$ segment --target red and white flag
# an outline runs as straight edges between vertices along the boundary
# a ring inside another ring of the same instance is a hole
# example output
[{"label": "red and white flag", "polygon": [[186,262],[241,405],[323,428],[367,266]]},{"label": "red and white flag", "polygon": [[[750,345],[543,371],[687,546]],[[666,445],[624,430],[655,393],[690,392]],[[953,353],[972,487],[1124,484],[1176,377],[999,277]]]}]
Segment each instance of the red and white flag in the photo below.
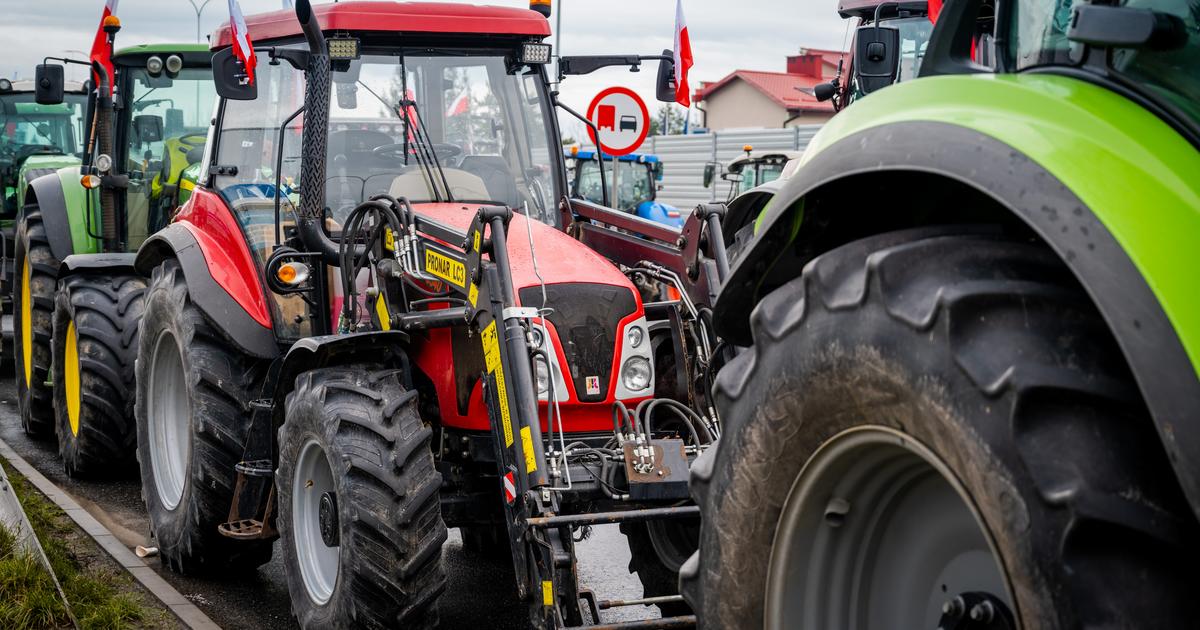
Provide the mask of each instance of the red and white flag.
[{"label": "red and white flag", "polygon": [[469,107],[469,98],[468,91],[464,89],[451,103],[447,109],[446,113],[446,117],[454,117],[466,113]]},{"label": "red and white flag", "polygon": [[234,54],[243,64],[247,75],[249,84],[253,85],[255,81],[256,58],[245,20],[237,0],[229,0],[230,24]]},{"label": "red and white flag", "polygon": [[[98,63],[106,69],[110,83],[108,96],[112,96],[114,69],[111,59],[111,47],[108,41],[108,34],[104,31],[105,22],[110,16],[114,16],[117,10],[118,0],[106,0],[105,5],[100,22],[89,57],[93,63]],[[100,77],[93,73],[94,83],[98,88],[100,81]]]},{"label": "red and white flag", "polygon": [[675,76],[676,84],[676,103],[690,108],[690,89],[688,83],[688,74],[693,64],[692,50],[687,26],[682,7],[682,0],[677,0],[674,51]]}]

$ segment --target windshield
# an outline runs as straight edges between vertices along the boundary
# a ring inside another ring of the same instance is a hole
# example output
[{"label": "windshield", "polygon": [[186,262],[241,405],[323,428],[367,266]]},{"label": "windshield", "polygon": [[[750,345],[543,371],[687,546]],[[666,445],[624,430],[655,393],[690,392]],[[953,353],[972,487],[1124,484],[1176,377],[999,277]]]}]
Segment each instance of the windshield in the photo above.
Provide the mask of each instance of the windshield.
[{"label": "windshield", "polygon": [[900,31],[901,52],[898,75],[898,83],[916,78],[932,32],[933,25],[927,16],[917,16],[882,21],[883,25],[895,27]]},{"label": "windshield", "polygon": [[[326,203],[335,222],[342,220],[354,206],[380,193],[406,197],[414,203],[445,201],[505,204],[547,223],[556,224],[555,200],[560,196],[553,174],[557,164],[551,149],[560,146],[551,126],[541,71],[522,66],[509,74],[504,54],[461,52],[436,54],[424,51],[400,55],[368,54],[350,64],[347,70],[333,72],[325,189]],[[259,64],[257,101],[226,101],[218,142],[219,164],[239,167],[237,176],[216,178],[216,185],[237,212],[259,204],[246,198],[273,197],[276,159],[282,157],[280,177],[285,198],[296,204],[302,191],[300,172],[303,115],[283,124],[303,103],[304,75],[286,63],[273,65]],[[275,152],[283,126],[282,155]]]},{"label": "windshield", "polygon": [[[1114,50],[1110,57],[1110,68],[1125,78],[1138,84],[1147,92],[1195,122],[1200,122],[1200,53],[1200,0],[1127,0],[1118,4],[1131,8],[1148,9],[1177,16],[1183,20],[1187,35],[1186,44],[1171,50],[1128,49]],[[1044,65],[1078,65],[1071,58],[1071,45],[1066,35],[1071,21],[1073,0],[1017,0],[1013,12],[1013,24],[1010,51],[1018,70]]]},{"label": "windshield", "polygon": [[[613,206],[618,209],[634,212],[641,203],[653,199],[654,195],[653,177],[648,165],[629,161],[618,161],[616,169],[618,195]],[[603,200],[599,164],[593,160],[579,162],[578,173],[578,194],[585,199],[596,204],[602,204]],[[612,161],[606,161],[604,165],[607,182],[612,187],[614,174]]]},{"label": "windshield", "polygon": [[11,93],[0,96],[0,166],[12,165],[38,153],[58,153],[70,155],[82,154],[82,121],[86,108],[87,96],[77,93],[66,93],[64,103],[56,105],[38,105],[32,93]]},{"label": "windshield", "polygon": [[201,161],[216,94],[211,71],[206,68],[185,68],[173,77],[163,74],[152,76],[143,68],[121,68],[130,75],[123,84],[129,86],[129,105],[123,117],[127,165],[130,181],[126,193],[129,244],[134,249],[150,234],[165,226],[177,206],[184,200],[192,182],[185,182],[184,172]]}]

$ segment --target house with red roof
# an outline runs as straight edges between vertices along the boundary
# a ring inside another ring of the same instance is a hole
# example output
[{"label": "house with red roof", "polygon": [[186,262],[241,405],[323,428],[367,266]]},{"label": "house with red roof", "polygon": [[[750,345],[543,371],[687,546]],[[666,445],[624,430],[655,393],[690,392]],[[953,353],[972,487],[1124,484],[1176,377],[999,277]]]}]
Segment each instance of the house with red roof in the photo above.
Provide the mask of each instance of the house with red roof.
[{"label": "house with red roof", "polygon": [[835,112],[830,102],[818,102],[812,95],[812,88],[820,83],[829,81],[836,75],[838,64],[844,53],[832,50],[803,48],[795,55],[787,56],[786,72],[736,70],[717,82],[702,82],[693,97],[704,117],[703,126],[713,130],[740,128],[775,128],[826,122]]}]

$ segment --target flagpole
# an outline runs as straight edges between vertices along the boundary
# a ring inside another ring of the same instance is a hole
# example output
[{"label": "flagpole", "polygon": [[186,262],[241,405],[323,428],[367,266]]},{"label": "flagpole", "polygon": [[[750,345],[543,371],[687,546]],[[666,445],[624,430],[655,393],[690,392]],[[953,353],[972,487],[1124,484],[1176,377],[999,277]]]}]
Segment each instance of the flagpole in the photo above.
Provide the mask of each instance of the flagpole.
[{"label": "flagpole", "polygon": [[192,6],[196,14],[196,42],[201,44],[201,14],[211,0],[204,0],[203,4],[197,5],[195,0],[188,0]]},{"label": "flagpole", "polygon": [[562,11],[562,0],[558,0],[555,12],[555,42],[554,46],[555,60],[555,74],[552,80],[557,90],[559,79],[558,81],[561,58],[561,33]]}]

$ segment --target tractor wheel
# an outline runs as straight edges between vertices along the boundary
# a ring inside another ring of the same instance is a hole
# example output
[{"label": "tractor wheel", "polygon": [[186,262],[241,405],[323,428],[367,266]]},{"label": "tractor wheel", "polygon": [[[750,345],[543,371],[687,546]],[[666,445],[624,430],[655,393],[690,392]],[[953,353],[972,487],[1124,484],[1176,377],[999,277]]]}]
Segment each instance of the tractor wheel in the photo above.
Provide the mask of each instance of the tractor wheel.
[{"label": "tractor wheel", "polygon": [[228,520],[237,474],[234,468],[243,455],[251,413],[248,403],[258,391],[267,367],[266,362],[248,357],[234,347],[192,302],[179,262],[167,259],[154,270],[145,297],[135,370],[137,393],[135,409],[143,497],[162,561],[175,571],[185,573],[209,573],[225,569],[255,568],[271,557],[271,541],[236,541],[218,534],[218,526]]},{"label": "tractor wheel", "polygon": [[60,282],[55,304],[53,335],[53,368],[55,424],[60,453],[68,476],[123,473],[133,463],[137,445],[136,422],[134,418],[134,364],[146,283],[141,277],[130,274],[100,275],[69,276]]},{"label": "tractor wheel", "polygon": [[[626,537],[631,557],[628,567],[629,573],[635,573],[640,580],[645,598],[679,595],[679,572],[682,565],[697,548],[699,531],[698,519],[670,519],[658,521],[626,523],[620,524],[620,530]],[[685,602],[671,602],[657,604],[663,617],[673,617],[693,614],[690,608]]]},{"label": "tractor wheel", "polygon": [[276,481],[279,511],[278,522],[293,613],[303,628],[432,628],[438,624],[437,600],[446,583],[440,552],[448,533],[441,516],[439,496],[441,478],[435,468],[431,446],[431,429],[421,421],[416,409],[416,392],[404,389],[397,371],[356,366],[318,369],[301,374],[286,401],[285,422],[278,432],[279,460]]},{"label": "tractor wheel", "polygon": [[17,229],[14,259],[17,281],[14,293],[14,351],[18,407],[24,432],[33,437],[48,437],[54,433],[54,421],[52,387],[48,384],[52,359],[51,348],[53,311],[59,261],[52,255],[37,205],[28,205]]},{"label": "tractor wheel", "polygon": [[693,466],[691,489],[703,512],[700,549],[683,568],[681,586],[707,628],[972,628],[1183,627],[1193,625],[1197,528],[1121,352],[1104,322],[1066,267],[1043,246],[949,227],[890,233],[847,244],[817,258],[795,279],[765,297],[750,316],[756,344],[719,373],[716,396],[725,427],[722,439]]}]

